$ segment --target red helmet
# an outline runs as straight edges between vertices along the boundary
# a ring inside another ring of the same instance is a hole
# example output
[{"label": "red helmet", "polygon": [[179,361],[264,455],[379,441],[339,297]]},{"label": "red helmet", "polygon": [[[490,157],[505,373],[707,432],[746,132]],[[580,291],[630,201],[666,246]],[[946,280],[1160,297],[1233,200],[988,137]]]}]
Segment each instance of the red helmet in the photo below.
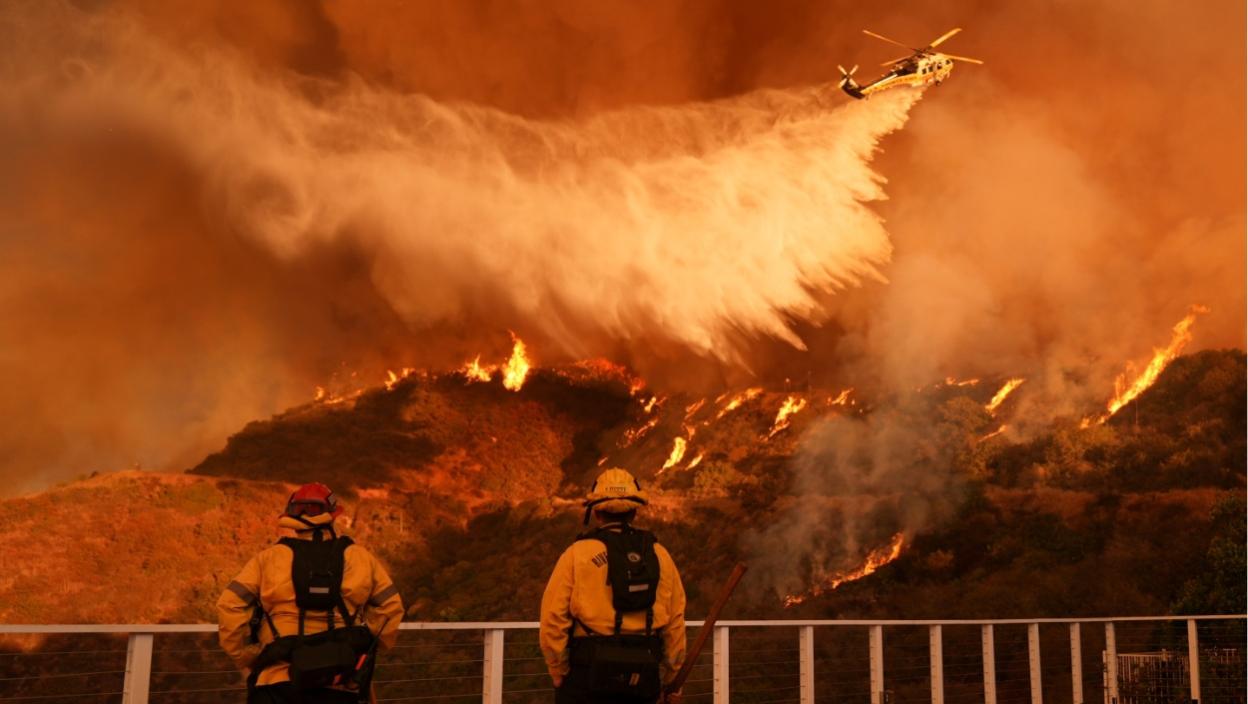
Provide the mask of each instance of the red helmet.
[{"label": "red helmet", "polygon": [[329,487],[321,483],[310,483],[302,486],[292,493],[288,500],[284,515],[293,517],[314,516],[328,513],[335,518],[340,515],[343,509],[338,503],[337,499]]}]

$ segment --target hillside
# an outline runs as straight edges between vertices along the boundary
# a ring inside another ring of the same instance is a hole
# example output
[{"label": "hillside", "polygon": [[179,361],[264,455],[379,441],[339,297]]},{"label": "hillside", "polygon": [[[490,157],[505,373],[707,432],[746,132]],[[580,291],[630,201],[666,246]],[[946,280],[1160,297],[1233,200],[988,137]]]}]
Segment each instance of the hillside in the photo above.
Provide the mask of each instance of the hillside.
[{"label": "hillside", "polygon": [[[4,564],[18,566],[0,577],[0,622],[208,621],[217,595],[248,556],[271,540],[274,519],[294,482],[326,480],[344,496],[350,533],[381,555],[399,582],[412,620],[534,619],[541,588],[558,553],[580,529],[579,494],[600,463],[634,467],[653,489],[654,504],[646,520],[678,559],[697,615],[735,559],[748,559],[755,568],[732,612],[741,616],[998,617],[1242,609],[1246,362],[1241,351],[1210,351],[1176,359],[1151,389],[1105,424],[1082,429],[1074,417],[1025,439],[994,433],[1011,402],[986,410],[1003,380],[937,384],[910,397],[869,403],[841,390],[748,390],[714,399],[652,397],[609,367],[541,370],[515,393],[495,381],[471,384],[461,375],[413,375],[347,399],[316,402],[249,425],[186,475],[164,475],[131,471],[91,477],[43,493],[2,502],[0,526]],[[828,589],[832,575],[855,565],[895,534],[905,539],[896,559],[869,576]]]}]

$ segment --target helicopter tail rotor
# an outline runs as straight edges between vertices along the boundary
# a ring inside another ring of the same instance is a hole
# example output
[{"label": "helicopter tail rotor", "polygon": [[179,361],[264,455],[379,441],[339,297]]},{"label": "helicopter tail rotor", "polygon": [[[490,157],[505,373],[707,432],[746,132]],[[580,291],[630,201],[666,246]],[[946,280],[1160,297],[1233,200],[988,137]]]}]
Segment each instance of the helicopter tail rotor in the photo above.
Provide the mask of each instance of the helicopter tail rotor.
[{"label": "helicopter tail rotor", "polygon": [[852,77],[860,67],[856,63],[848,72],[843,66],[839,65],[837,66],[841,73],[842,77],[838,87],[844,88],[847,85],[855,85]]}]

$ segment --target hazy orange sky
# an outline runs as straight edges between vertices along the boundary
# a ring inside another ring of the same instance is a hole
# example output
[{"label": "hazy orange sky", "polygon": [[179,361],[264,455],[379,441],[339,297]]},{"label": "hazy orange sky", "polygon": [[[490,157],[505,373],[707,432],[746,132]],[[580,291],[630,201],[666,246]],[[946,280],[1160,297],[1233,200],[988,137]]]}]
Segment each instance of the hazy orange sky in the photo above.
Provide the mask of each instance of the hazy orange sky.
[{"label": "hazy orange sky", "polygon": [[[601,354],[636,366],[654,383],[710,387],[791,378],[894,390],[953,375],[1027,375],[1032,406],[1048,414],[1075,413],[1103,400],[1126,361],[1146,358],[1193,302],[1213,309],[1197,323],[1194,347],[1245,346],[1245,10],[1243,2],[953,2],[880,10],[867,3],[807,1],[401,2],[394,0],[231,2],[29,2],[0,8],[0,364],[0,468],[18,491],[96,469],[187,467],[247,421],[309,399],[313,386],[353,372],[378,380],[386,367],[453,364],[480,349],[502,351],[517,330],[541,362]],[[870,78],[899,50],[861,34],[864,27],[919,45],[956,26],[965,28],[945,48],[987,62],[957,67],[950,81],[910,105],[853,106],[831,85],[839,62]],[[761,228],[714,204],[727,193],[737,202],[763,197]],[[665,193],[658,201],[619,196],[628,184]],[[656,222],[653,238],[630,239],[637,222]],[[810,283],[839,282],[803,302]],[[464,185],[506,198],[474,198]]]}]

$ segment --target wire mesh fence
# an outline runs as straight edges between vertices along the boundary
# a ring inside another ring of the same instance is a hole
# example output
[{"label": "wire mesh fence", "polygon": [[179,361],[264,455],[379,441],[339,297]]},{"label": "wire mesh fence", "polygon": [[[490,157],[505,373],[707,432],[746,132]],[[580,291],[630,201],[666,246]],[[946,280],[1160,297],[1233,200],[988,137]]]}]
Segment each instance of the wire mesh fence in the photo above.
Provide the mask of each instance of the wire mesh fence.
[{"label": "wire mesh fence", "polygon": [[72,634],[20,639],[0,644],[0,702],[27,702],[42,704],[121,704],[126,665],[127,641],[126,635]]},{"label": "wire mesh fence", "polygon": [[[1248,623],[1244,618],[1158,620],[1123,619],[1113,622],[997,622],[989,627],[978,623],[869,622],[730,622],[707,643],[718,643],[719,654],[709,646],[696,662],[683,694],[691,704],[806,704],[813,701],[841,704],[978,704],[1035,704],[1185,704],[1195,698],[1207,704],[1246,704],[1245,657]],[[130,667],[125,633],[70,633],[15,637],[19,627],[0,627],[0,702],[55,704],[121,703],[202,704],[245,700],[245,679],[218,647],[215,633],[202,627],[159,627],[152,642],[150,669],[144,662],[131,673],[149,674],[147,698],[124,699]],[[554,688],[539,646],[536,624],[465,624],[461,626],[426,624],[402,629],[397,645],[383,654],[375,679],[377,701],[457,704],[480,700],[520,704],[552,701]],[[692,643],[699,629],[690,626],[687,640]],[[1197,654],[1195,673],[1190,658]]]}]

